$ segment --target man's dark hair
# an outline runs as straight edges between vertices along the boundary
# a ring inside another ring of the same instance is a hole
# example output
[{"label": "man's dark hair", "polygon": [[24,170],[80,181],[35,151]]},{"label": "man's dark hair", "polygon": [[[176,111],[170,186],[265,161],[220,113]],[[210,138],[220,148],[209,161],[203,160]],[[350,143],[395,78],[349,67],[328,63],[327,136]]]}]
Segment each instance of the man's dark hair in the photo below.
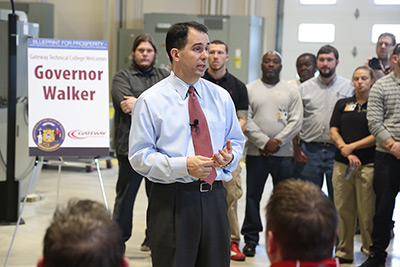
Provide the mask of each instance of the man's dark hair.
[{"label": "man's dark hair", "polygon": [[304,53],[299,56],[298,57],[296,61],[296,65],[297,63],[300,58],[307,57],[307,56],[311,58],[312,60],[313,66],[316,67],[316,56],[314,54],[310,53]]},{"label": "man's dark hair", "polygon": [[170,54],[171,49],[175,48],[180,49],[184,48],[187,43],[187,39],[188,33],[190,28],[194,29],[197,31],[202,32],[207,34],[208,32],[208,28],[204,25],[200,23],[195,21],[193,21],[189,22],[177,23],[171,26],[168,31],[166,37],[166,50],[171,63],[173,60],[171,53]]},{"label": "man's dark hair", "polygon": [[43,262],[45,267],[111,267],[122,266],[124,254],[124,245],[121,232],[117,224],[113,220],[103,204],[90,200],[82,200],[78,201],[70,201],[65,209],[57,209],[54,214],[53,219],[50,225],[47,229],[44,239]]},{"label": "man's dark hair", "polygon": [[338,50],[334,47],[330,45],[325,45],[323,46],[319,49],[319,50],[317,54],[317,58],[318,58],[320,54],[328,54],[333,53],[337,61],[339,59],[339,55]]},{"label": "man's dark hair", "polygon": [[157,53],[157,48],[154,41],[150,35],[146,34],[139,34],[135,39],[133,43],[132,52],[135,52],[138,46],[143,42],[149,42],[152,46],[154,50],[155,53]]},{"label": "man's dark hair", "polygon": [[300,180],[289,179],[281,182],[274,188],[266,208],[267,230],[272,232],[275,240],[280,245],[281,251],[282,260],[318,261],[331,258],[335,240],[338,218],[337,212],[333,202],[314,184]]},{"label": "man's dark hair", "polygon": [[378,46],[379,39],[382,37],[390,37],[392,40],[392,44],[390,45],[395,46],[396,44],[396,38],[394,34],[387,32],[383,32],[385,33],[380,34],[378,38],[377,44]]},{"label": "man's dark hair", "polygon": [[214,40],[209,43],[211,44],[224,45],[226,50],[226,54],[228,54],[228,48],[227,44],[220,40]]}]

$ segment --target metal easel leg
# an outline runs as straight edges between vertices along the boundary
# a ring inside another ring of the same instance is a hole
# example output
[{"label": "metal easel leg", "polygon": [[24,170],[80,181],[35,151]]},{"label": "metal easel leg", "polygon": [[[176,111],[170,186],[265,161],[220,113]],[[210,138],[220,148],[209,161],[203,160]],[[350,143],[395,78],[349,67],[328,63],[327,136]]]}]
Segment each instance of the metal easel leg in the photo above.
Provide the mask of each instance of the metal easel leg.
[{"label": "metal easel leg", "polygon": [[61,161],[58,167],[58,177],[57,190],[56,203],[56,207],[58,207],[59,201],[60,186],[61,174],[61,170],[62,166],[64,163],[64,162],[62,157],[59,157],[59,161]]},{"label": "metal easel leg", "polygon": [[95,158],[95,160],[98,176],[101,189],[104,202],[106,208],[109,212],[109,210],[106,197],[104,187],[102,178],[99,164],[99,159],[97,158]]},{"label": "metal easel leg", "polygon": [[9,257],[11,253],[12,248],[18,229],[22,218],[22,214],[25,206],[28,195],[30,191],[33,179],[35,176],[37,168],[38,163],[39,165],[39,160],[37,156],[36,158],[34,166],[34,167],[26,193],[24,199],[22,207],[19,213],[17,222],[12,238],[7,255],[4,265],[4,267],[6,267],[8,262]]}]

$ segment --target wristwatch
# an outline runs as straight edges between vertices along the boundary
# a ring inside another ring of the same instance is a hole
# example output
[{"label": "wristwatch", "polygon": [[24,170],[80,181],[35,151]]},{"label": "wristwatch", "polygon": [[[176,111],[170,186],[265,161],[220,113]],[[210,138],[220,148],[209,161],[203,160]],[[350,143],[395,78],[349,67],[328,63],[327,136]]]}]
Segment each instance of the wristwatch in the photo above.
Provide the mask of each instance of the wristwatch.
[{"label": "wristwatch", "polygon": [[232,163],[234,158],[234,156],[232,153],[232,159],[225,165],[221,167],[221,168],[225,169],[231,166]]}]

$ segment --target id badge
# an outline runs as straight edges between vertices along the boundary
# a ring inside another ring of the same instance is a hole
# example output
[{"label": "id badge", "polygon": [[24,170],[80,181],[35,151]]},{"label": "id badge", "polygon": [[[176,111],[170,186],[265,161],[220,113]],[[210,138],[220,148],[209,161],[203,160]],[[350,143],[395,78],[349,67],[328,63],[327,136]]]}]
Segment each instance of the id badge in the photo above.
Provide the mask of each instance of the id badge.
[{"label": "id badge", "polygon": [[354,111],[357,105],[356,103],[350,103],[346,104],[344,111]]}]

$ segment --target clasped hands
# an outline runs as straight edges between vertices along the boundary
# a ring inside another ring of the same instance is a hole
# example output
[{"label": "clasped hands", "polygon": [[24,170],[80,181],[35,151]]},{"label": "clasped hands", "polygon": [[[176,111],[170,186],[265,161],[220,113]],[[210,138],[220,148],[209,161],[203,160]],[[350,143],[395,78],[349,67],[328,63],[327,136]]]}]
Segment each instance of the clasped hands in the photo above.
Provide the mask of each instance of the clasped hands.
[{"label": "clasped hands", "polygon": [[351,143],[349,144],[343,144],[338,146],[338,148],[343,156],[347,158],[349,162],[349,165],[356,168],[360,167],[362,164],[360,160],[357,156],[353,154],[353,152],[355,148],[353,144]]},{"label": "clasped hands", "polygon": [[231,141],[227,139],[226,145],[224,149],[219,149],[219,154],[215,153],[211,158],[198,155],[189,157],[187,159],[187,167],[189,175],[202,179],[207,178],[211,171],[213,167],[216,168],[220,168],[225,166],[231,162],[233,158]]},{"label": "clasped hands", "polygon": [[352,155],[352,153],[354,149],[354,147],[352,143],[348,144],[343,144],[338,146],[338,148],[343,156],[347,158],[351,153]]},{"label": "clasped hands", "polygon": [[279,151],[280,147],[283,143],[281,140],[274,138],[270,138],[266,144],[265,145],[263,149],[259,149],[259,151],[262,156],[266,156],[266,157]]}]

